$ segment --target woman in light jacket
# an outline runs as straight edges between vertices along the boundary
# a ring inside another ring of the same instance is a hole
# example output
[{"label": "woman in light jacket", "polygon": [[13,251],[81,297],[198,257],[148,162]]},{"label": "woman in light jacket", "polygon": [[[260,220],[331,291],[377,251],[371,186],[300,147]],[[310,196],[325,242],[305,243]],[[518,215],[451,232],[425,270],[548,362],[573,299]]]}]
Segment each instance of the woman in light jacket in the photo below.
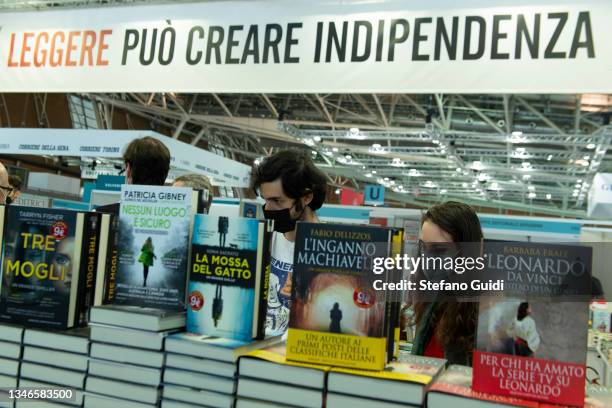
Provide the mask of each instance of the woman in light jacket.
[{"label": "woman in light jacket", "polygon": [[514,339],[514,351],[515,355],[529,357],[533,357],[540,345],[541,340],[537,330],[535,321],[531,316],[531,309],[528,302],[523,302],[519,305],[516,317],[508,330],[508,335]]}]

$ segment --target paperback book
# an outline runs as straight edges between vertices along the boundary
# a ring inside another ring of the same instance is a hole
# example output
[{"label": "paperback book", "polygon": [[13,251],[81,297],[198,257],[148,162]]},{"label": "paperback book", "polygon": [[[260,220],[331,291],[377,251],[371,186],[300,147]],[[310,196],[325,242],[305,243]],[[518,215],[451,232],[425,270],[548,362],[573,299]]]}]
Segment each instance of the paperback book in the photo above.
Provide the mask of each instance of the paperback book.
[{"label": "paperback book", "polygon": [[536,400],[548,403],[575,405],[583,405],[586,363],[588,314],[588,303],[591,286],[591,248],[585,246],[508,242],[486,242],[485,249],[487,264],[486,273],[494,279],[504,279],[506,289],[503,295],[480,298],[477,340],[473,364],[474,369],[473,386],[475,391]]},{"label": "paperback book", "polygon": [[188,263],[190,230],[192,217],[192,190],[188,188],[130,185],[122,185],[121,195],[116,281],[112,303],[120,305],[130,305],[171,310],[183,310],[185,305],[185,293]]},{"label": "paperback book", "polygon": [[332,224],[298,223],[296,236],[290,316],[287,343],[287,359],[298,361],[375,370],[382,370],[387,362],[388,325],[386,321],[388,300],[385,292],[374,290],[373,282],[381,277],[372,272],[372,262],[374,258],[388,256],[391,252],[391,231],[381,227]]},{"label": "paperback book", "polygon": [[80,280],[85,278],[81,272],[82,245],[86,239],[84,234],[85,214],[69,210],[49,209],[29,207],[10,206],[5,209],[5,223],[2,251],[2,286],[0,298],[0,319],[7,322],[33,326],[41,326],[60,329],[72,327],[79,323],[78,313]]},{"label": "paperback book", "polygon": [[195,216],[192,243],[188,293],[187,328],[189,332],[246,341],[264,337],[269,277],[269,242],[272,231],[272,224],[252,218],[204,215],[199,214]]}]

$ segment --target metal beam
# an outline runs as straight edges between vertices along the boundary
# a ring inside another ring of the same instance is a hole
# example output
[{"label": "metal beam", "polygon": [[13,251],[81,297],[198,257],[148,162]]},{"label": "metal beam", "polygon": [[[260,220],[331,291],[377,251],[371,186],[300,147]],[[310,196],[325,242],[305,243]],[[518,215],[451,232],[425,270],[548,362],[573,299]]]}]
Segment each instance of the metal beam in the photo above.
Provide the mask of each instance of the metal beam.
[{"label": "metal beam", "polygon": [[504,130],[500,129],[500,127],[487,116],[477,107],[466,99],[461,95],[457,95],[457,97],[463,104],[467,106],[475,113],[495,130],[501,134],[505,134]]},{"label": "metal beam", "polygon": [[373,94],[373,97],[378,109],[384,126],[387,127],[389,126],[389,123],[387,119],[378,96],[375,94]]},{"label": "metal beam", "polygon": [[269,98],[266,94],[261,94],[261,96],[263,99],[266,105],[275,118],[278,118],[279,116],[277,109],[275,107]]},{"label": "metal beam", "polygon": [[442,94],[434,94],[435,98],[438,109],[442,122],[442,123],[447,124],[446,117],[444,110],[444,107],[443,98]]},{"label": "metal beam", "polygon": [[213,93],[212,95],[213,97],[221,107],[226,114],[227,116],[232,117],[234,116],[227,106],[226,105],[216,93]]},{"label": "metal beam", "polygon": [[335,130],[335,124],[333,119],[331,115],[326,107],[323,98],[318,94],[314,94],[317,99],[326,117],[330,123],[330,125],[332,128],[332,130]]},{"label": "metal beam", "polygon": [[517,101],[551,128],[561,135],[565,135],[566,133],[542,113],[536,109],[521,96],[516,95],[515,100]]}]

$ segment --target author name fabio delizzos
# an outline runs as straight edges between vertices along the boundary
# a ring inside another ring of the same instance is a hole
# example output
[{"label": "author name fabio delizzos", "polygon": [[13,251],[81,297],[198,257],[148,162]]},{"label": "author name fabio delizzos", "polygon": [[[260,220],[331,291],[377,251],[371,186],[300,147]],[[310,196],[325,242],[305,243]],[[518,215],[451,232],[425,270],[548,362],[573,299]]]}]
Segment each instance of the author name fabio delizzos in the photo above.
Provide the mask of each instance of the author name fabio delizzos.
[{"label": "author name fabio delizzos", "polygon": [[504,279],[486,280],[474,279],[470,281],[452,282],[445,280],[453,274],[462,275],[466,272],[485,270],[485,257],[429,257],[425,256],[411,257],[405,254],[392,257],[378,257],[373,259],[372,270],[374,274],[380,275],[389,270],[409,270],[412,275],[421,270],[422,279],[414,281],[404,279],[396,282],[388,282],[378,278],[373,283],[373,289],[382,291],[386,290],[413,291],[465,291],[470,289],[474,291],[504,291]]}]

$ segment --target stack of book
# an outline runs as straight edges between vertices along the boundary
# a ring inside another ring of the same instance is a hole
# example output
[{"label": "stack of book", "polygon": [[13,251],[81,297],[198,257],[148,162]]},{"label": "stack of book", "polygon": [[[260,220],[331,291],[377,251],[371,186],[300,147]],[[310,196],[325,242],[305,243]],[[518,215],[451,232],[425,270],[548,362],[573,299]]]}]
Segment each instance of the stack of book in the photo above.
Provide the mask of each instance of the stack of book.
[{"label": "stack of book", "polygon": [[[64,389],[68,388],[72,390],[72,397],[54,400],[69,406],[83,406],[84,384],[88,365],[89,343],[89,328],[70,329],[63,331],[51,331],[27,328],[24,333],[23,340],[23,354],[19,378],[19,389],[25,389],[29,388],[36,389]],[[25,400],[17,401],[17,406],[29,403]],[[46,402],[53,403],[54,399],[47,399]]]},{"label": "stack of book", "polygon": [[249,342],[185,333],[177,333],[168,337],[166,341],[166,364],[164,372],[164,381],[162,407],[167,408],[194,407],[232,407],[234,399],[236,371],[236,362],[239,356],[271,342],[276,339],[257,342]]},{"label": "stack of book", "polygon": [[161,392],[162,371],[164,366],[164,340],[168,334],[184,327],[186,314],[144,308],[124,306],[102,306],[93,308],[90,315],[91,337],[91,346],[88,375],[86,381],[85,406],[93,408],[112,406],[130,408],[153,407],[158,405]]},{"label": "stack of book", "polygon": [[[17,388],[18,381],[22,348],[23,328],[18,326],[3,324],[0,327],[0,388]],[[13,403],[3,402],[0,407],[10,407]],[[8,395],[6,392],[2,391],[0,396],[4,401]]]},{"label": "stack of book", "polygon": [[444,369],[447,360],[415,356],[402,356],[402,361],[389,362],[384,371],[374,371],[340,368],[332,368],[328,374],[327,389],[327,408],[341,408],[345,407],[362,408],[375,406],[385,408],[397,408],[409,406],[422,406],[425,396],[425,389]]},{"label": "stack of book", "polygon": [[327,366],[287,361],[285,356],[286,344],[282,343],[253,351],[240,358],[238,375],[236,402],[236,408],[281,407],[298,407],[319,408],[324,405],[325,376],[331,367]]}]

